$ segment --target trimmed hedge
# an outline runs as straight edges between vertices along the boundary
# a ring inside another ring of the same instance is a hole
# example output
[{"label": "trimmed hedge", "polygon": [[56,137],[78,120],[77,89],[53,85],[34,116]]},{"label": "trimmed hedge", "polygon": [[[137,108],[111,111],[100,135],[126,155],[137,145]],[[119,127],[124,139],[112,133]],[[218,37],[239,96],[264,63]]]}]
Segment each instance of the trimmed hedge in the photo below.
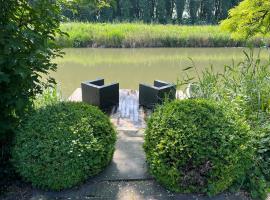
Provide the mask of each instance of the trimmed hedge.
[{"label": "trimmed hedge", "polygon": [[250,140],[249,127],[245,121],[233,110],[223,104],[217,104],[216,102],[205,100],[191,99],[193,100],[177,100],[166,104],[158,108],[153,114],[149,120],[147,129],[145,133],[145,142],[144,147],[151,174],[162,184],[172,191],[179,192],[202,192],[211,195],[217,194],[229,188],[238,179],[244,177],[246,170],[250,167],[253,151],[249,144]]},{"label": "trimmed hedge", "polygon": [[108,165],[112,158],[114,150],[114,146],[116,141],[116,133],[110,122],[108,117],[97,108],[83,103],[65,102],[38,109],[33,113],[23,122],[21,127],[15,138],[15,145],[13,151],[13,161],[18,173],[27,181],[40,188],[45,189],[59,190],[71,187],[102,171],[104,167]]}]

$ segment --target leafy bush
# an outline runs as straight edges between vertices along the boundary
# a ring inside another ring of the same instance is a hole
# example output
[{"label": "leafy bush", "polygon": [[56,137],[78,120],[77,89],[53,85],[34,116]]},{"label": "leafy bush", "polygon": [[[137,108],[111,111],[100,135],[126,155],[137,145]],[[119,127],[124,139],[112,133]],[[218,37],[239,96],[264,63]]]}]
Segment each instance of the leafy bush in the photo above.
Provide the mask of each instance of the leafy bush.
[{"label": "leafy bush", "polygon": [[252,167],[247,173],[244,179],[239,184],[244,189],[250,192],[251,196],[256,199],[262,199],[262,200],[266,199],[270,186],[270,134],[269,115],[262,113],[251,123],[252,129],[253,146],[255,147],[255,155],[253,159]]},{"label": "leafy bush", "polygon": [[[203,71],[202,76],[194,77],[199,81],[193,82],[187,72],[187,77],[183,84],[188,82],[193,85],[192,96],[194,98],[198,98],[211,99],[217,101],[225,101],[234,106],[237,111],[246,118],[250,126],[253,140],[253,146],[256,150],[253,159],[253,166],[247,173],[243,180],[239,182],[239,187],[248,190],[253,198],[266,199],[267,191],[270,186],[270,163],[269,159],[270,145],[270,136],[269,138],[270,126],[269,122],[270,116],[269,112],[270,110],[270,60],[261,60],[260,53],[255,57],[254,52],[255,51],[251,50],[248,52],[244,51],[245,59],[241,62],[225,66],[223,73],[216,73],[212,68]],[[194,69],[197,71],[195,64],[187,69]]]},{"label": "leafy bush", "polygon": [[269,0],[259,0],[255,1],[251,0],[243,0],[239,5],[229,10],[229,16],[226,20],[222,21],[221,26],[222,28],[231,32],[233,37],[236,38],[248,38],[253,36],[259,33],[265,35],[269,33],[270,29],[269,25],[270,21],[270,15],[269,11],[270,9],[270,5]]},{"label": "leafy bush", "polygon": [[[9,182],[8,178],[14,178],[14,171],[9,161],[11,155],[10,150],[10,146],[13,140],[13,136],[18,124],[21,120],[26,110],[30,108],[32,104],[31,100],[33,99],[35,95],[42,92],[42,88],[45,82],[45,76],[49,71],[56,70],[56,65],[53,59],[62,54],[60,49],[54,43],[57,34],[63,35],[59,28],[60,22],[63,17],[60,15],[61,11],[61,6],[58,1],[50,1],[46,0],[40,1],[18,0],[2,0],[0,4],[0,59],[0,111],[1,109],[0,121],[0,189]],[[52,79],[47,80],[51,83]]]},{"label": "leafy bush", "polygon": [[107,116],[98,109],[82,103],[66,102],[39,108],[27,118],[21,126],[20,131],[16,134],[13,152],[13,157],[14,165],[21,176],[27,181],[32,182],[33,185],[44,189],[49,189],[58,190],[71,187],[83,181],[89,177],[97,174],[111,161],[114,150],[116,138],[116,134]]},{"label": "leafy bush", "polygon": [[[262,112],[267,112],[270,107],[270,63],[270,59],[266,61],[266,62],[260,59],[260,51],[257,57],[252,49],[248,52],[244,51],[245,58],[242,62],[236,63],[233,62],[232,65],[228,65],[224,66],[224,71],[221,73],[214,72],[213,68],[204,70],[202,73],[202,76],[195,77],[198,82],[191,82],[191,84],[196,85],[197,89],[193,91],[193,96],[196,98],[203,98],[233,102],[240,106],[243,110],[243,112],[248,119],[253,118],[254,114]],[[198,71],[195,65],[193,65],[187,69],[192,70]]]},{"label": "leafy bush", "polygon": [[145,133],[145,142],[144,146],[150,171],[159,182],[166,186],[170,190],[178,192],[205,192],[210,195],[214,195],[223,191],[230,187],[239,177],[243,176],[249,167],[253,150],[249,145],[250,139],[249,132],[249,127],[245,121],[232,109],[228,105],[220,104],[207,100],[194,100],[188,100],[176,101],[164,104],[155,111],[149,120],[147,129]]},{"label": "leafy bush", "polygon": [[54,87],[49,87],[44,89],[42,93],[37,95],[36,96],[34,100],[34,109],[37,109],[46,106],[55,104],[60,102],[64,98],[61,95],[61,94],[57,88],[56,84]]}]

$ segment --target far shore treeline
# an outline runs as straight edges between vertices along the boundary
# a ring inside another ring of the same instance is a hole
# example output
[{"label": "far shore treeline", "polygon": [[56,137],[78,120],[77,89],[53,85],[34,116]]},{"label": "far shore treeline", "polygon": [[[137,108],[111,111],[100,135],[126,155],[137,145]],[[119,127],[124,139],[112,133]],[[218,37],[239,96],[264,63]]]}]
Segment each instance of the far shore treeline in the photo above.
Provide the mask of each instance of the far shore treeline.
[{"label": "far shore treeline", "polygon": [[76,4],[71,8],[66,6],[61,14],[65,15],[70,21],[99,22],[111,22],[115,21],[120,22],[127,22],[142,21],[146,23],[160,23],[165,24],[169,23],[180,24],[216,24],[221,20],[225,19],[228,15],[228,11],[239,4],[240,0],[105,0],[107,5],[94,9],[92,4],[87,4],[86,1],[76,1]]},{"label": "far shore treeline", "polygon": [[67,33],[69,36],[62,35],[57,38],[57,43],[62,47],[68,48],[75,47],[90,47],[113,48],[130,48],[153,47],[244,47],[251,46],[256,47],[268,45],[269,47],[270,41],[270,37],[267,36],[263,37],[258,35],[247,40],[239,38],[240,39],[233,39],[230,34],[230,33],[220,29],[220,27],[215,25],[204,25],[188,26],[152,24],[134,23],[93,23],[72,22],[61,24],[61,30]]}]

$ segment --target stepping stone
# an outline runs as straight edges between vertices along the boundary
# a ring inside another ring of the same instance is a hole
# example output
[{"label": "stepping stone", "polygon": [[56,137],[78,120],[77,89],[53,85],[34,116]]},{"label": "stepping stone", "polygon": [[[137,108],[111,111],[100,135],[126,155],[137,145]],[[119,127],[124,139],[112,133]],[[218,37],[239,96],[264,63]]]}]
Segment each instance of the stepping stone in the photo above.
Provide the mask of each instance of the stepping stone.
[{"label": "stepping stone", "polygon": [[126,180],[147,180],[153,178],[149,174],[147,168],[146,160],[143,148],[143,144],[144,140],[143,137],[135,136],[136,132],[131,136],[128,135],[132,133],[127,133],[121,130],[118,134],[117,144],[116,145],[116,149],[111,164],[100,174],[93,179],[99,181],[106,181],[111,180],[109,181]]}]

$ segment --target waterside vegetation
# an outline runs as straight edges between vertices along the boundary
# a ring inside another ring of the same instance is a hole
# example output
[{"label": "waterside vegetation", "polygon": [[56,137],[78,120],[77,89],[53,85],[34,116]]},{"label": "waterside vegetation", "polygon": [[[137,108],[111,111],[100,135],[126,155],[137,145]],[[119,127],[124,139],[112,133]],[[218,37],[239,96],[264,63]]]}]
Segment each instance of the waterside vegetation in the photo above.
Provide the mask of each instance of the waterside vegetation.
[{"label": "waterside vegetation", "polygon": [[[75,186],[102,171],[112,160],[116,142],[116,132],[108,117],[99,108],[81,103],[64,101],[55,89],[43,90],[54,86],[55,80],[49,76],[45,81],[40,77],[58,69],[54,59],[63,55],[59,46],[84,47],[187,47],[245,46],[249,44],[256,46],[268,46],[267,34],[269,34],[270,6],[269,0],[243,0],[238,7],[230,12],[228,21],[223,22],[223,28],[233,33],[237,37],[231,38],[230,33],[220,31],[217,26],[196,26],[192,27],[168,25],[118,24],[98,24],[70,23],[59,25],[63,21],[62,10],[64,0],[52,2],[48,0],[35,1],[23,0],[7,0],[0,3],[0,44],[3,49],[0,53],[0,114],[0,192],[7,188],[9,183],[19,178],[41,189],[60,190]],[[149,119],[146,131],[144,148],[149,166],[149,170],[159,182],[172,191],[193,193],[197,192],[215,195],[229,189],[233,191],[245,190],[255,199],[265,199],[270,187],[270,124],[270,59],[266,62],[262,62],[260,54],[257,58],[252,51],[243,53],[247,56],[242,62],[225,65],[223,72],[214,72],[211,67],[199,74],[195,65],[185,68],[186,76],[180,85],[188,84],[189,98],[165,103],[156,108]],[[209,17],[213,10],[201,5],[215,6],[214,2],[227,2],[226,1],[200,1],[200,17]],[[168,13],[164,12],[165,0],[156,0],[158,7],[157,16],[162,18]],[[242,35],[238,38],[244,24],[248,25]],[[192,77],[188,70],[195,70],[196,77]],[[63,31],[69,33],[70,39],[66,37]],[[92,1],[92,6],[101,1]],[[194,14],[189,7],[190,17]],[[134,1],[120,1],[129,3]],[[207,4],[201,2],[213,2]]]},{"label": "waterside vegetation", "polygon": [[266,36],[264,37],[257,35],[249,40],[241,39],[242,38],[234,39],[232,38],[229,32],[220,29],[220,27],[211,25],[207,26],[189,26],[169,25],[153,24],[131,23],[114,23],[110,24],[106,23],[93,23],[72,22],[61,24],[61,30],[70,36],[60,36],[56,39],[59,46],[66,47],[92,47],[115,48],[163,47],[242,47],[251,45],[257,47],[270,44],[270,38]]},{"label": "waterside vegetation", "polygon": [[191,70],[196,72],[197,68],[193,65],[187,68],[186,78],[182,84],[189,83],[191,98],[202,99],[218,102],[227,102],[228,107],[233,107],[248,123],[250,127],[250,132],[252,139],[250,143],[254,152],[252,164],[246,172],[246,175],[241,177],[237,182],[239,188],[249,191],[253,198],[265,199],[270,186],[270,179],[269,172],[270,162],[269,158],[270,146],[269,128],[270,108],[270,59],[265,63],[260,58],[260,54],[256,55],[252,50],[244,53],[246,57],[243,61],[229,65],[225,65],[223,72],[214,72],[212,68],[209,68],[203,71],[202,75],[197,74],[196,78],[189,75]]}]

